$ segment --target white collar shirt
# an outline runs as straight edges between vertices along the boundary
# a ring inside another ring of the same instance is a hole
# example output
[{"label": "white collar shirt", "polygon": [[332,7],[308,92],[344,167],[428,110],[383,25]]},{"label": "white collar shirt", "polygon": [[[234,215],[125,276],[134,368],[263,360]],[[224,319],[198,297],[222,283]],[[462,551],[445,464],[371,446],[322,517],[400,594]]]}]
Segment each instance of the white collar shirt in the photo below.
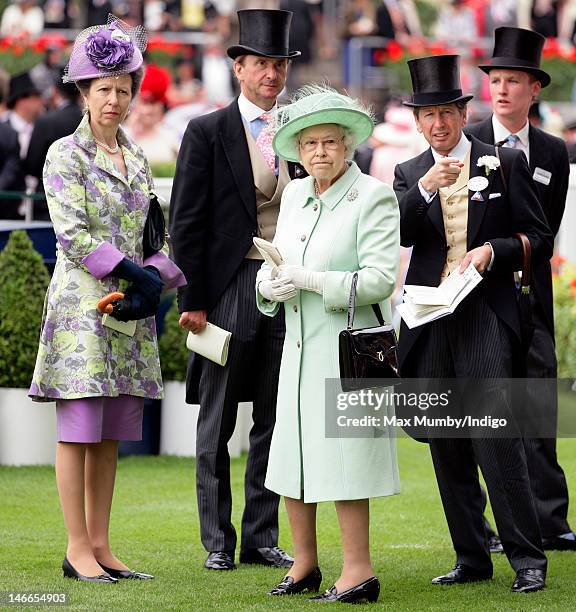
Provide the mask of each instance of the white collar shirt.
[{"label": "white collar shirt", "polygon": [[460,139],[458,143],[447,156],[439,153],[432,148],[431,149],[434,159],[435,163],[444,157],[452,157],[457,158],[461,163],[471,149],[471,143],[466,137],[463,132]]},{"label": "white collar shirt", "polygon": [[[514,134],[519,138],[515,148],[523,151],[529,163],[529,131],[530,125],[528,119],[523,128]],[[494,114],[492,116],[492,123],[494,134],[494,142],[497,143],[506,140],[511,133],[510,131],[501,124]]]},{"label": "white collar shirt", "polygon": [[243,120],[248,127],[255,140],[264,124],[263,120],[259,120],[262,114],[267,113],[273,115],[277,109],[277,104],[275,104],[273,108],[267,111],[261,108],[246,98],[242,92],[238,98],[238,106]]},{"label": "white collar shirt", "polygon": [[13,111],[8,112],[8,122],[17,133],[20,147],[20,155],[23,160],[26,157],[34,125],[35,124],[26,122],[23,118]]}]

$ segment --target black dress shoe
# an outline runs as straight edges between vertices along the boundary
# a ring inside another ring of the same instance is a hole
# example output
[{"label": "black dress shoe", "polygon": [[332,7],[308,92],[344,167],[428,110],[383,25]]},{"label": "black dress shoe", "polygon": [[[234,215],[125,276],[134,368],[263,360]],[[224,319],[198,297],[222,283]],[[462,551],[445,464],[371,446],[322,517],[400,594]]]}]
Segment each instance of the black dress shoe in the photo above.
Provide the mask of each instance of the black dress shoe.
[{"label": "black dress shoe", "polygon": [[218,551],[214,552],[211,552],[204,563],[204,567],[211,570],[231,570],[235,569],[234,556],[233,552],[223,551]]},{"label": "black dress shoe", "polygon": [[268,566],[288,568],[293,565],[293,558],[280,548],[278,547],[262,547],[264,548],[247,549],[240,552],[240,562],[248,564],[258,564]]},{"label": "black dress shoe", "polygon": [[488,542],[490,553],[495,554],[504,553],[504,550],[501,541],[500,537],[495,534],[488,538]]},{"label": "black dress shoe", "polygon": [[338,593],[335,586],[333,586],[321,595],[311,598],[311,601],[328,603],[331,602],[337,602],[355,604],[364,602],[375,603],[379,597],[380,585],[378,578],[374,576],[360,584]]},{"label": "black dress shoe", "polygon": [[79,581],[90,582],[95,582],[116,583],[119,581],[107,573],[103,573],[97,576],[89,577],[90,576],[85,576],[76,571],[76,570],[70,563],[66,556],[62,563],[63,576],[66,577],[75,579]]},{"label": "black dress shoe", "polygon": [[100,563],[101,567],[112,577],[118,579],[145,580],[153,579],[155,577],[153,575],[137,572],[129,570],[120,570],[109,568]]},{"label": "black dress shoe", "polygon": [[524,569],[518,570],[511,589],[514,592],[532,592],[542,590],[545,586],[545,574],[544,570],[527,568],[529,569]]},{"label": "black dress shoe", "polygon": [[572,540],[558,536],[554,537],[548,538],[542,538],[543,548],[545,550],[568,551],[576,551],[576,539]]},{"label": "black dress shoe", "polygon": [[462,564],[456,564],[452,570],[446,574],[437,577],[432,580],[432,584],[438,584],[447,585],[465,583],[488,580],[492,578],[492,570],[488,571],[479,571]]},{"label": "black dress shoe", "polygon": [[322,575],[319,567],[315,567],[308,575],[296,582],[294,580],[292,576],[286,576],[277,586],[266,594],[273,596],[292,595],[307,592],[318,592],[322,579]]}]

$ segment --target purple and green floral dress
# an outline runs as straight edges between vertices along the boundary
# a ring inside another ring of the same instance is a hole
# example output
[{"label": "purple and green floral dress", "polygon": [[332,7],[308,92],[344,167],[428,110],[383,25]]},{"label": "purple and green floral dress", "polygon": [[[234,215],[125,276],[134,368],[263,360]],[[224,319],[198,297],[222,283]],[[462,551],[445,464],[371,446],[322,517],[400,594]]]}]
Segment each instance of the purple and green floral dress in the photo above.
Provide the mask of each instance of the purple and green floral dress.
[{"label": "purple and green floral dress", "polygon": [[97,310],[97,302],[108,293],[125,289],[128,283],[108,275],[125,256],[139,265],[154,265],[160,272],[167,289],[185,284],[183,274],[163,251],[143,261],[142,242],[144,224],[147,217],[152,179],[148,164],[140,148],[130,141],[120,128],[117,138],[123,152],[128,176],[122,176],[109,157],[97,147],[86,115],[73,135],[57,140],[49,149],[44,168],[44,182],[47,201],[57,240],[57,259],[54,273],[45,299],[38,355],[29,395],[38,401],[104,396],[114,397],[122,394],[161,399],[163,391],[154,317],[138,320],[133,338],[102,325],[102,316]]}]

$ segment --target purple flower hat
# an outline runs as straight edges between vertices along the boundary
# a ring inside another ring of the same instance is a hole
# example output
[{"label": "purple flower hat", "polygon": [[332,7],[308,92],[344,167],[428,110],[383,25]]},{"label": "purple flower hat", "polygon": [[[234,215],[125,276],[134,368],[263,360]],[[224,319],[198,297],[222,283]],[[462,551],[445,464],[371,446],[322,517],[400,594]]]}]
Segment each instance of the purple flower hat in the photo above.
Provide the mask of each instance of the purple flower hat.
[{"label": "purple flower hat", "polygon": [[143,26],[130,27],[124,22],[113,15],[109,15],[107,24],[94,26],[84,29],[76,38],[63,79],[64,82],[76,82],[81,80],[114,76],[131,73],[138,69],[143,63],[143,54],[147,44],[147,33]]}]

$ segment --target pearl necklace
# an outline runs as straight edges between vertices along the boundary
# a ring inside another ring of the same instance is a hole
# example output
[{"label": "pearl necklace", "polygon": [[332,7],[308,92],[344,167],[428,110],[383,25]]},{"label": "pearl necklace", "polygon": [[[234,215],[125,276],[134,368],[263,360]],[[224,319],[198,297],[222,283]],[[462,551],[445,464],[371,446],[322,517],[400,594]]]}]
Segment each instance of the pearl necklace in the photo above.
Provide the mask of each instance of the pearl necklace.
[{"label": "pearl necklace", "polygon": [[98,145],[107,151],[112,154],[119,153],[117,152],[121,149],[117,141],[115,147],[111,147],[105,143],[102,142],[96,139],[95,140],[96,144]]}]

